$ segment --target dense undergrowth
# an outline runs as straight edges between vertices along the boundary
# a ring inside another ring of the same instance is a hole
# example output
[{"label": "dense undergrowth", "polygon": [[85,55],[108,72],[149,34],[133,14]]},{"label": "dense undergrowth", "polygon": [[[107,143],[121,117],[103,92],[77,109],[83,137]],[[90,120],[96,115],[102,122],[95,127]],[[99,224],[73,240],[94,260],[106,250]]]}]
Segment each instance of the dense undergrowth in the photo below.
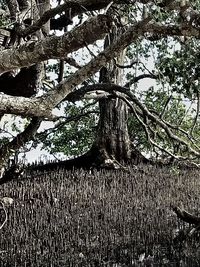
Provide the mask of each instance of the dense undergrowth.
[{"label": "dense undergrowth", "polygon": [[5,225],[0,231],[0,266],[62,267],[75,266],[173,266],[200,266],[200,247],[198,237],[198,233],[184,242],[175,241],[176,233],[188,225],[179,221],[171,209],[171,205],[182,207],[194,214],[198,214],[200,205],[200,182],[198,170],[181,170],[170,168],[157,168],[150,166],[139,166],[138,170],[130,166],[130,172],[120,171],[97,171],[87,172],[82,170],[70,171],[59,170],[55,172],[41,174],[36,172],[28,174],[19,181],[13,181],[0,187],[0,197],[13,197],[14,203],[6,207],[8,214],[8,219]]}]

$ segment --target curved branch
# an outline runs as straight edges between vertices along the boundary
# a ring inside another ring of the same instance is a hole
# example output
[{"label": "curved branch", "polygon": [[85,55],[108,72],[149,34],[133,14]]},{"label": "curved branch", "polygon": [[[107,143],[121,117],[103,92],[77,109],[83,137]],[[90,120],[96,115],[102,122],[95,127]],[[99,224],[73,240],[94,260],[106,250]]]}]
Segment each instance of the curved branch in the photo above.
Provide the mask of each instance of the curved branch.
[{"label": "curved branch", "polygon": [[[161,151],[162,151],[173,158],[179,160],[185,160],[188,158],[184,158],[180,156],[177,156],[173,154],[169,151],[158,144],[150,137],[150,132],[149,134],[148,125],[139,117],[143,114],[137,114],[139,113],[131,103],[124,97],[118,95],[119,98],[123,99],[130,108],[133,113],[138,121],[142,126],[145,132],[147,139],[153,146],[157,148]],[[150,127],[151,132],[153,132],[151,128]],[[144,113],[143,115],[144,116]]]},{"label": "curved branch", "polygon": [[125,87],[129,87],[133,84],[136,83],[141,80],[145,78],[156,79],[160,78],[159,77],[158,75],[150,74],[141,74],[141,75],[134,77],[128,81],[125,85]]},{"label": "curved branch", "polygon": [[95,85],[91,85],[83,87],[80,89],[69,94],[68,95],[66,99],[73,102],[79,100],[88,92],[101,90],[106,92],[111,93],[114,91],[117,91],[124,94],[128,96],[133,103],[136,104],[149,119],[157,124],[162,128],[164,129],[169,138],[174,140],[186,146],[189,152],[190,152],[196,156],[200,157],[200,152],[198,148],[198,152],[190,146],[185,140],[179,137],[172,132],[165,121],[160,119],[159,117],[151,113],[145,105],[139,101],[139,99],[127,88],[123,87],[113,84],[97,84]]},{"label": "curved branch", "polygon": [[200,223],[200,217],[198,216],[193,215],[183,209],[181,209],[178,207],[172,207],[172,210],[176,213],[177,217],[186,222],[192,224],[199,225]]}]

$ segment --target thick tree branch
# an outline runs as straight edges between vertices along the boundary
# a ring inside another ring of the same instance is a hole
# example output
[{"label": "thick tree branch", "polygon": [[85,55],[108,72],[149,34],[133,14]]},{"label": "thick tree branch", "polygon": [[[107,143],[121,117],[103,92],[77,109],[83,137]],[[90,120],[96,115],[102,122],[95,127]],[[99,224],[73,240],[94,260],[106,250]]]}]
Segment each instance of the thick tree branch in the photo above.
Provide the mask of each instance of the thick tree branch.
[{"label": "thick tree branch", "polygon": [[43,101],[49,103],[51,102],[51,106],[56,106],[61,101],[71,92],[72,92],[75,87],[86,80],[90,76],[94,75],[98,70],[113,58],[115,57],[125,48],[132,42],[134,41],[146,31],[146,26],[150,20],[149,18],[135,24],[135,25],[131,27],[114,42],[107,48],[83,67],[68,78],[56,86],[56,91],[55,89],[51,91],[43,97]]},{"label": "thick tree branch", "polygon": [[91,44],[97,40],[102,38],[105,33],[109,31],[112,25],[111,18],[105,15],[99,15],[85,22],[81,25],[70,32],[67,33],[60,37],[54,36],[45,38],[45,39],[39,42],[32,42],[28,44],[23,45],[16,49],[9,49],[5,50],[0,53],[0,73],[6,72],[14,69],[32,65],[36,63],[50,59],[60,58],[64,58],[70,53],[77,50],[82,47],[84,47],[86,43]]},{"label": "thick tree branch", "polygon": [[[23,98],[16,98],[12,99],[2,95],[0,97],[1,100],[0,113],[12,113],[21,114],[28,116],[51,117],[50,113],[53,107],[54,107],[64,99],[65,99],[68,94],[73,91],[76,86],[85,81],[88,77],[93,75],[103,66],[113,58],[117,56],[119,53],[131,43],[138,39],[138,37],[143,36],[145,32],[152,31],[155,29],[155,31],[163,32],[168,31],[168,26],[158,25],[154,23],[149,23],[150,18],[149,18],[139,22],[132,26],[114,42],[107,48],[83,67],[75,72],[75,73],[65,80],[60,83],[51,91],[39,98],[33,98],[31,101]],[[38,55],[40,59],[53,58],[60,53],[60,57],[63,52],[66,56],[65,44],[64,46],[61,41],[66,39],[58,37],[59,42],[57,46],[53,45],[53,47],[47,48],[46,46],[46,51],[42,50],[42,55]],[[24,65],[36,60],[28,47],[29,52],[27,57],[26,49],[21,51],[26,55],[21,59],[17,61],[19,65],[22,60]],[[97,25],[93,27],[93,30],[100,28],[104,25],[104,31],[108,30],[108,20],[110,24],[110,21],[105,15],[94,19],[97,24],[98,18],[102,22],[101,26]],[[171,27],[173,36],[175,34],[182,35],[188,34],[191,37],[191,32],[183,30],[181,27],[175,26]],[[184,141],[174,136],[166,125],[166,124],[159,120],[160,127],[165,127],[165,129],[172,138],[178,142],[182,141],[186,145]],[[72,38],[68,35],[72,43],[66,45],[68,49],[73,50],[70,46],[73,46],[74,41],[77,47],[83,45],[83,39],[81,44]],[[8,51],[3,51],[0,55],[0,62],[6,62],[9,57],[6,53]],[[150,115],[155,122],[157,121],[154,115],[146,111],[149,117]],[[200,37],[199,31],[195,30],[196,36]],[[81,32],[85,30],[82,24],[81,27]],[[20,51],[16,49],[18,56]],[[13,68],[12,63],[9,68]],[[190,149],[195,153],[195,152],[191,147]],[[90,23],[86,22],[89,27]],[[8,66],[4,67],[4,71]],[[141,105],[140,101],[137,105]],[[142,110],[145,107],[141,106]],[[135,98],[134,101],[138,102]],[[5,58],[6,54],[8,58]],[[60,49],[59,44],[62,48]],[[46,42],[47,45],[49,42]],[[54,52],[51,50],[54,49]]]},{"label": "thick tree branch", "polygon": [[[104,15],[100,15],[87,21],[77,28],[61,37],[52,36],[47,38],[40,42],[34,42],[24,45],[13,51],[12,49],[5,50],[0,53],[0,73],[25,66],[29,66],[35,63],[49,59],[66,57],[68,53],[75,51],[82,47],[86,44],[90,44],[97,40],[102,38],[102,34],[108,32],[111,27],[111,21],[110,17]],[[112,57],[108,56],[109,60],[132,42],[145,33],[152,33],[159,34],[163,36],[186,36],[200,38],[200,30],[189,26],[182,26],[171,25],[167,26],[154,23],[148,23],[152,19],[148,18],[132,26],[114,42],[111,47],[115,50],[111,53]],[[99,57],[103,55],[102,52]],[[103,63],[105,63],[105,58]],[[146,27],[147,23],[148,27]]]},{"label": "thick tree branch", "polygon": [[41,117],[45,117],[51,120],[55,119],[55,117],[52,113],[52,106],[50,107],[47,106],[46,103],[44,105],[42,99],[38,98],[33,98],[19,97],[15,97],[8,95],[4,94],[0,94],[0,114],[12,114],[21,115],[25,117],[36,117],[34,116]]},{"label": "thick tree branch", "polygon": [[157,34],[161,36],[161,38],[164,36],[181,36],[194,37],[198,39],[200,38],[200,29],[192,27],[192,25],[188,24],[184,24],[179,26],[175,25],[169,25],[167,26],[158,24],[153,22],[154,23],[149,23],[148,33]]}]

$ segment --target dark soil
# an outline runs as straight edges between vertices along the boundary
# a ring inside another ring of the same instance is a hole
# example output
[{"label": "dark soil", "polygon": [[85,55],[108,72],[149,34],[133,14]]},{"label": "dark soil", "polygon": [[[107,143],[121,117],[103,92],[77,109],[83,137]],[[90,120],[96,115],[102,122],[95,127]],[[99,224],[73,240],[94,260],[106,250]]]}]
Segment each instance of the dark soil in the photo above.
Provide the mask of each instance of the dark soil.
[{"label": "dark soil", "polygon": [[122,171],[85,171],[81,170],[71,171],[60,170],[50,173],[41,173],[33,172],[26,175],[20,180],[1,185],[0,190],[0,197],[11,197],[14,201],[13,205],[5,206],[8,213],[8,219],[0,233],[0,266],[60,267],[77,266],[111,266],[115,267],[128,266],[200,266],[200,245],[198,233],[184,241],[177,239],[181,232],[188,228],[188,224],[179,221],[171,209],[171,205],[181,207],[196,215],[199,215],[200,199],[200,178],[197,170],[180,170],[176,167],[162,168],[141,165],[137,167],[130,167],[130,172]]}]

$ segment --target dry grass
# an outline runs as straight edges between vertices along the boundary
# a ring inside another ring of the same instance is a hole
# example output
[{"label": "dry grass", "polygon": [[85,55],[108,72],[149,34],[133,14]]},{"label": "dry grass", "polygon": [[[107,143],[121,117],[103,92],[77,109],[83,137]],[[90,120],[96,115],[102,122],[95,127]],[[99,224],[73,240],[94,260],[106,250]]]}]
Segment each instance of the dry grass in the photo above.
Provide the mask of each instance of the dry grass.
[{"label": "dry grass", "polygon": [[197,235],[183,244],[173,242],[175,230],[179,229],[185,225],[179,222],[170,208],[170,204],[182,207],[197,215],[200,204],[200,181],[198,171],[187,170],[180,171],[176,169],[168,168],[161,169],[149,166],[140,166],[138,170],[130,168],[131,173],[120,171],[96,171],[89,173],[82,170],[71,172],[60,170],[56,172],[43,174],[33,173],[20,181],[16,181],[0,187],[0,197],[8,196],[14,199],[14,204],[7,208],[8,214],[8,221],[1,231],[0,246],[0,266],[62,267],[75,266],[191,266],[200,266],[200,249]]}]

